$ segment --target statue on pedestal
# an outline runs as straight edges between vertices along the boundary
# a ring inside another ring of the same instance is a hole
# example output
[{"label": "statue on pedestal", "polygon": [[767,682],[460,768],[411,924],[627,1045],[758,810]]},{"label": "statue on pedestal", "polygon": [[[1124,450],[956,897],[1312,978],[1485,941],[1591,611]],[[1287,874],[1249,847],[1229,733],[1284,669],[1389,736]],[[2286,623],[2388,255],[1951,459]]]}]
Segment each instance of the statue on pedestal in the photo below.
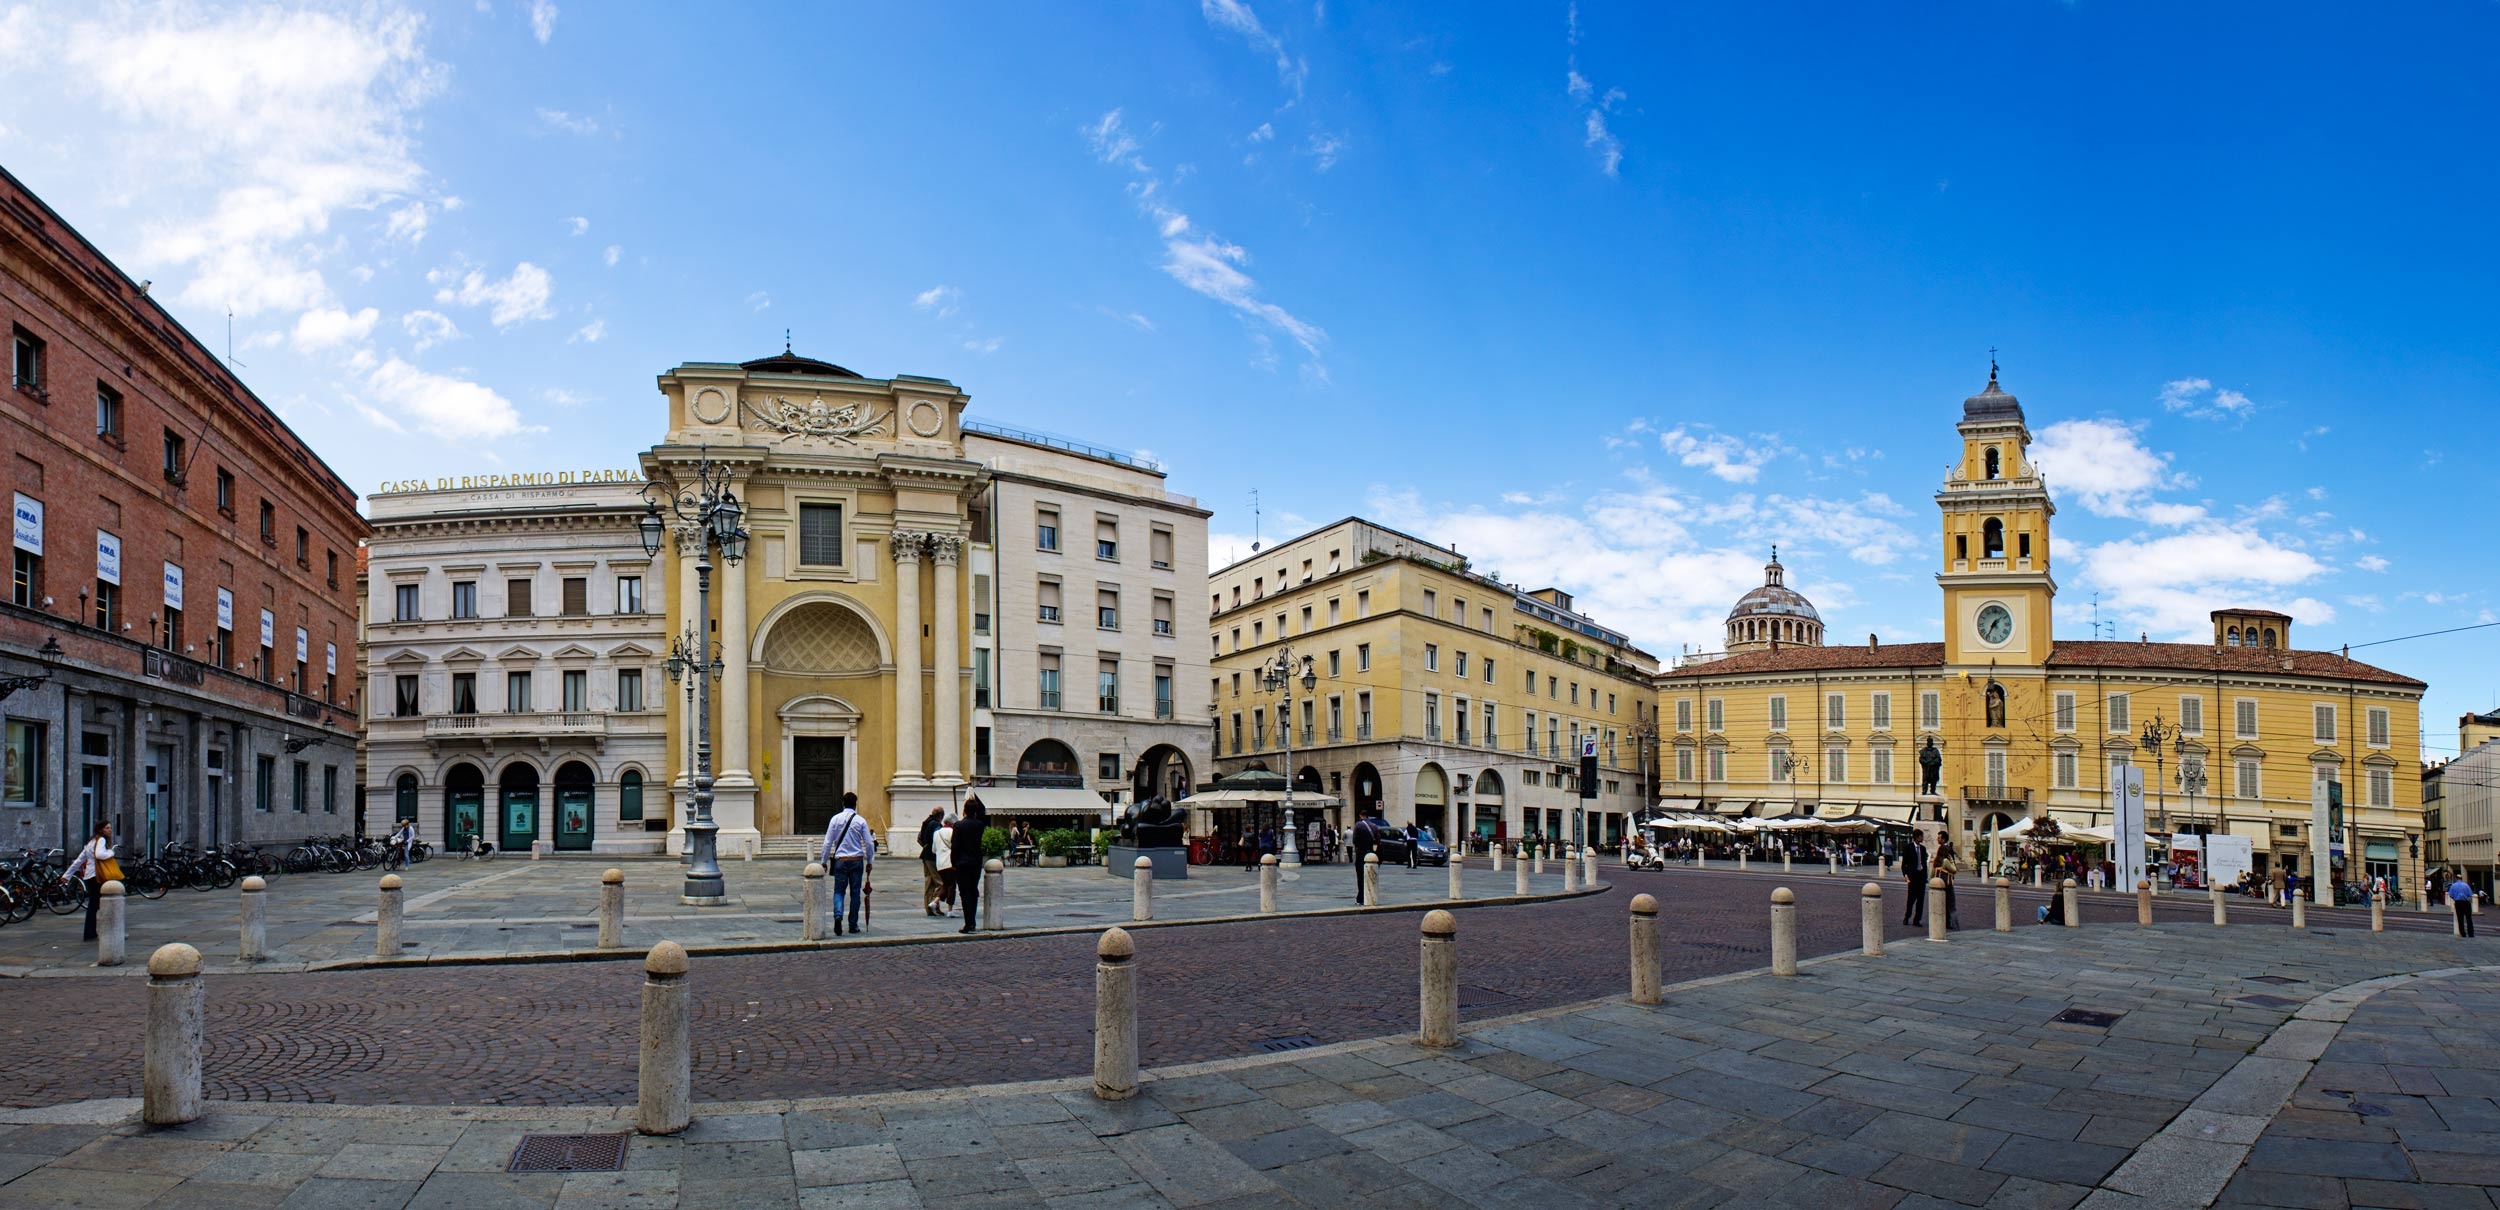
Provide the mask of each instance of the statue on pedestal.
[{"label": "statue on pedestal", "polygon": [[1940,793],[1939,786],[1941,774],[1942,758],[1933,738],[1929,737],[1917,756],[1921,774],[1920,795],[1935,795]]}]

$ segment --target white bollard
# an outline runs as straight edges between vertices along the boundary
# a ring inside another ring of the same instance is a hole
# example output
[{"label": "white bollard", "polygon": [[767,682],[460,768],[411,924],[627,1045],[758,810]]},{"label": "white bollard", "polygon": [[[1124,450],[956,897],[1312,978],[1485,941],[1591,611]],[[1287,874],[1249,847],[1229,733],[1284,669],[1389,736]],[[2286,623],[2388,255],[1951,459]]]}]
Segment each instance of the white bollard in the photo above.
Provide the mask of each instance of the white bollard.
[{"label": "white bollard", "polygon": [[826,916],[826,869],[821,863],[809,862],[803,870],[802,899],[802,940],[816,941],[825,939],[827,933]]},{"label": "white bollard", "polygon": [[2371,931],[2375,933],[2385,931],[2384,911],[2384,896],[2373,894],[2371,898]]},{"label": "white bollard", "polygon": [[1832,875],[1837,875],[1839,871],[1837,855],[1827,852],[1827,872]]},{"label": "white bollard", "polygon": [[1462,856],[1453,852],[1447,865],[1447,899],[1454,901],[1464,900],[1464,864]]},{"label": "white bollard", "polygon": [[1749,870],[1749,849],[1739,848],[1739,860],[1738,867],[1740,871],[1744,871]]},{"label": "white bollard", "polygon": [[1491,869],[1497,873],[1501,871],[1503,860],[1503,847],[1498,843],[1493,843],[1488,846],[1491,856]]},{"label": "white bollard", "polygon": [[1140,856],[1133,863],[1133,898],[1132,921],[1146,921],[1152,919],[1153,878],[1153,866],[1150,857]]},{"label": "white bollard", "polygon": [[1524,860],[1514,862],[1514,872],[1515,894],[1519,896],[1527,896],[1530,892],[1530,868],[1528,863]]},{"label": "white bollard", "polygon": [[675,941],[662,940],[645,957],[646,982],[642,989],[637,1130],[642,1134],[667,1135],[683,1132],[691,1122],[691,1023],[687,976],[689,965],[685,950]]},{"label": "white bollard", "polygon": [[1003,895],[1004,867],[1002,859],[992,858],[985,863],[981,880],[982,903],[980,928],[995,931],[1003,928]]},{"label": "white bollard", "polygon": [[1544,847],[1540,845],[1533,848],[1533,872],[1540,875],[1544,872]]},{"label": "white bollard", "polygon": [[205,988],[200,976],[202,961],[196,948],[175,942],[156,949],[147,963],[148,977],[143,1082],[143,1119],[149,1126],[169,1126],[194,1121],[202,1115],[202,1053]]},{"label": "white bollard", "polygon": [[118,880],[105,880],[99,889],[97,956],[95,966],[120,966],[126,958],[126,896],[124,884]]},{"label": "white bollard", "polygon": [[1449,911],[1436,909],[1426,914],[1421,925],[1421,1045],[1432,1047],[1449,1047],[1457,1045],[1457,959],[1455,951],[1455,918]]},{"label": "white bollard", "polygon": [[1630,998],[1634,1004],[1655,1005],[1662,1001],[1662,983],[1661,960],[1658,941],[1657,903],[1653,896],[1645,893],[1635,896],[1630,905]]},{"label": "white bollard", "polygon": [[1106,930],[1097,945],[1094,1094],[1099,1100],[1124,1100],[1136,1094],[1139,1068],[1134,943],[1127,932],[1116,927]]},{"label": "white bollard", "polygon": [[394,958],[400,954],[402,947],[400,937],[404,901],[403,882],[398,874],[387,874],[380,880],[377,904],[375,953],[378,958]]},{"label": "white bollard", "polygon": [[2209,892],[2213,924],[2216,927],[2225,927],[2227,923],[2227,905],[2220,885],[2210,885]]},{"label": "white bollard", "polygon": [[1376,907],[1381,905],[1378,876],[1380,864],[1378,853],[1364,855],[1362,868],[1360,873],[1365,904]]},{"label": "white bollard", "polygon": [[2151,881],[2139,879],[2136,889],[2137,917],[2139,926],[2151,926],[2153,922],[2153,895]]},{"label": "white bollard", "polygon": [[2292,897],[2291,927],[2297,930],[2306,929],[2305,917],[2306,897],[2296,895]]},{"label": "white bollard", "polygon": [[1261,914],[1274,914],[1277,909],[1277,894],[1280,875],[1278,859],[1272,854],[1261,857],[1259,872],[1259,910]]},{"label": "white bollard", "polygon": [[2079,895],[2075,880],[2068,878],[2061,881],[2065,915],[2065,926],[2071,928],[2080,928]]},{"label": "white bollard", "polygon": [[1598,883],[1598,863],[1596,850],[1592,847],[1584,850],[1584,872],[1583,885],[1593,887]]},{"label": "white bollard", "polygon": [[266,928],[265,880],[258,875],[245,877],[241,883],[241,936],[238,959],[247,962],[265,960],[268,956]]},{"label": "white bollard", "polygon": [[1579,888],[1580,862],[1576,853],[1566,851],[1561,860],[1564,875],[1563,890],[1566,894],[1576,892]]},{"label": "white bollard", "polygon": [[1932,942],[1943,942],[1947,940],[1944,883],[1940,876],[1929,878],[1926,890],[1928,939]]},{"label": "white bollard", "polygon": [[624,877],[620,869],[610,868],[602,873],[598,914],[597,947],[603,949],[619,948],[622,944],[624,909]]},{"label": "white bollard", "polygon": [[1785,851],[1781,853],[1782,867],[1783,874],[1793,872],[1793,855]]},{"label": "white bollard", "polygon": [[1772,924],[1771,939],[1772,973],[1776,976],[1795,976],[1798,970],[1797,954],[1795,894],[1788,887],[1775,888],[1772,897]]},{"label": "white bollard", "polygon": [[2009,880],[2003,877],[1993,879],[1995,915],[1994,931],[2003,933],[2012,931],[2013,914]]},{"label": "white bollard", "polygon": [[1880,957],[1884,955],[1884,930],[1883,889],[1879,883],[1870,882],[1863,884],[1861,892],[1861,951],[1863,956]]}]

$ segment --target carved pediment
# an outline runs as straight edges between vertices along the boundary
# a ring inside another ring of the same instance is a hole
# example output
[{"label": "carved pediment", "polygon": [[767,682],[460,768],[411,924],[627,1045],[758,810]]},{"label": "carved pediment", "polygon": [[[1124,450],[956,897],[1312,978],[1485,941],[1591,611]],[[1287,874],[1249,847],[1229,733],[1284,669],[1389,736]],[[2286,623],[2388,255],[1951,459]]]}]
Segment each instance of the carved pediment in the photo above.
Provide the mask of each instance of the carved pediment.
[{"label": "carved pediment", "polygon": [[872,401],[835,399],[830,401],[818,394],[803,402],[784,396],[774,395],[743,400],[746,410],[761,425],[786,437],[808,437],[856,445],[859,438],[883,434],[891,418],[890,410],[880,411]]}]

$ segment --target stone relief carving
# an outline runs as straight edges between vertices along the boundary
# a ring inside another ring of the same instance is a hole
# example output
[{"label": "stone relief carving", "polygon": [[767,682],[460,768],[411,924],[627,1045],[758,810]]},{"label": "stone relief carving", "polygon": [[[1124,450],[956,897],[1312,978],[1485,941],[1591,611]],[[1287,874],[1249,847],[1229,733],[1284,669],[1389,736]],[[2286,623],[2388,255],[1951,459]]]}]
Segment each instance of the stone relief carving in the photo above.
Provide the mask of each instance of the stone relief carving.
[{"label": "stone relief carving", "polygon": [[761,424],[788,437],[809,437],[854,444],[858,438],[877,434],[885,429],[891,413],[877,411],[872,404],[857,402],[829,402],[819,396],[803,403],[781,396],[773,396],[765,400],[744,402],[748,412]]}]

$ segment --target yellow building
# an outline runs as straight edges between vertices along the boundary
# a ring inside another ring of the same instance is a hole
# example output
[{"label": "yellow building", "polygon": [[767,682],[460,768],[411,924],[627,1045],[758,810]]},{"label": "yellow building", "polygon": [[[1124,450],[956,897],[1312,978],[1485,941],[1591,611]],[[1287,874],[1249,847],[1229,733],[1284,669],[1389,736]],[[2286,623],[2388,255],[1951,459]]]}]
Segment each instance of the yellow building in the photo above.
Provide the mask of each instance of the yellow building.
[{"label": "yellow building", "polygon": [[[751,539],[743,562],[714,567],[712,619],[721,674],[713,698],[719,844],[728,855],[777,839],[794,848],[820,834],[845,792],[856,792],[864,815],[894,850],[913,851],[915,827],[930,805],[957,802],[966,783],[969,625],[964,547],[988,523],[979,506],[987,470],[964,456],[961,419],[968,397],[945,380],[908,376],[876,381],[831,364],[786,354],[738,364],[688,362],[658,377],[669,415],[666,441],[641,456],[643,469],[654,480],[690,487],[702,462],[729,469]],[[691,637],[697,597],[696,548],[681,536],[674,549],[667,613],[670,634]],[[687,695],[669,687],[673,815],[680,829],[688,817]],[[682,848],[681,830],[671,833],[671,852]]]},{"label": "yellow building", "polygon": [[1938,494],[1943,642],[1823,646],[1821,616],[1785,583],[1777,560],[1729,618],[1727,654],[1691,658],[1658,675],[1662,796],[1667,807],[1699,805],[1764,815],[1865,813],[1907,821],[1919,788],[1919,751],[1932,743],[1942,759],[1939,792],[1962,852],[2017,818],[2051,816],[2072,827],[2110,823],[2112,777],[2127,764],[2144,765],[2148,831],[2249,836],[2259,867],[2309,871],[2311,789],[2318,779],[2344,782],[2352,842],[2369,873],[2419,879],[2421,820],[2418,710],[2425,683],[2330,652],[2292,649],[2290,617],[2259,609],[2215,610],[2212,644],[2060,640],[2053,633],[2052,496],[2029,457],[2030,436],[2018,401],[2000,388],[1993,367],[1987,388],[1963,403],[1960,457]]},{"label": "yellow building", "polygon": [[[1340,826],[1376,807],[1389,822],[1492,837],[1570,836],[1574,810],[1586,806],[1587,836],[1611,844],[1648,799],[1644,782],[1655,659],[1577,610],[1568,594],[1552,588],[1529,592],[1477,572],[1454,549],[1350,517],[1219,569],[1209,576],[1214,740],[1219,773],[1289,767],[1297,790],[1322,790],[1346,804],[1330,816]],[[1259,671],[1281,653],[1309,661],[1316,689],[1293,686],[1289,713],[1284,694],[1264,687]],[[1596,740],[1601,771],[1597,798],[1584,804],[1578,796],[1578,754],[1583,737]],[[1209,817],[1194,820],[1201,828],[1226,822]]]}]

